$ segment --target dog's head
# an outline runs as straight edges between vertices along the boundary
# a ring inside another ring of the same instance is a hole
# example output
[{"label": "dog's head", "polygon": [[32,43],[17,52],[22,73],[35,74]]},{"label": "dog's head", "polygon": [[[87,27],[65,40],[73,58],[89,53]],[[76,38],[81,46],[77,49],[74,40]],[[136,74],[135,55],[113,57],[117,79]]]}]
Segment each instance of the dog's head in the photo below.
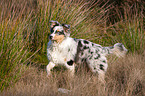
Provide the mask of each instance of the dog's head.
[{"label": "dog's head", "polygon": [[50,28],[51,26],[50,30],[51,34],[50,33],[49,39],[58,43],[61,43],[66,37],[70,36],[70,25],[65,24],[61,24],[57,21],[50,21],[51,25]]}]

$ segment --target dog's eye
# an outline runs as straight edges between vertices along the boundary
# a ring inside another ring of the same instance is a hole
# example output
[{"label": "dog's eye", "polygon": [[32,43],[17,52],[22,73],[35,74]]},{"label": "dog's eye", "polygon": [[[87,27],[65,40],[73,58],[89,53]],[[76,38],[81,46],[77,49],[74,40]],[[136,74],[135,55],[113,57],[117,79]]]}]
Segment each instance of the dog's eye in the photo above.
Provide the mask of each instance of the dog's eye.
[{"label": "dog's eye", "polygon": [[60,32],[58,31],[56,31],[56,34],[60,34]]},{"label": "dog's eye", "polygon": [[59,35],[63,35],[64,33],[60,31],[56,31],[57,34]]}]

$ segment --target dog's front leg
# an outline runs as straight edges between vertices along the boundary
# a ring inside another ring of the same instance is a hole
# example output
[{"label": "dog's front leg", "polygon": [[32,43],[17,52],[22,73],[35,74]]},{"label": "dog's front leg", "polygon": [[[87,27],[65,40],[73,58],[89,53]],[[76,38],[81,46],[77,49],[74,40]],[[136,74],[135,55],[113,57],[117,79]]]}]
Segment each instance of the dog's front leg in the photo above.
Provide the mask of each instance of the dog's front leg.
[{"label": "dog's front leg", "polygon": [[70,60],[71,61],[66,62],[65,65],[69,71],[71,77],[72,76],[73,78],[75,71],[75,63],[74,62]]},{"label": "dog's front leg", "polygon": [[52,62],[48,62],[50,63],[46,66],[47,75],[48,77],[51,73],[51,68],[52,70],[55,66],[56,65]]}]

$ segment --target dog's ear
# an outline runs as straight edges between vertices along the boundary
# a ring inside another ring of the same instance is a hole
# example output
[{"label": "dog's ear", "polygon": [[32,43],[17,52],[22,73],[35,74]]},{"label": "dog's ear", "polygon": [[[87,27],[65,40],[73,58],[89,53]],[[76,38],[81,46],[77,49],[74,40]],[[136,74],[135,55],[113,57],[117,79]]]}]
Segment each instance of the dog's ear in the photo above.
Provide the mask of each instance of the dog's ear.
[{"label": "dog's ear", "polygon": [[53,28],[55,26],[59,26],[61,24],[57,21],[52,20],[48,22],[51,23],[51,26],[49,27]]},{"label": "dog's ear", "polygon": [[65,32],[69,32],[70,30],[70,25],[64,24],[62,24],[63,28]]},{"label": "dog's ear", "polygon": [[62,24],[64,31],[66,34],[66,36],[70,36],[70,32],[71,34],[70,29],[70,25],[64,24]]}]

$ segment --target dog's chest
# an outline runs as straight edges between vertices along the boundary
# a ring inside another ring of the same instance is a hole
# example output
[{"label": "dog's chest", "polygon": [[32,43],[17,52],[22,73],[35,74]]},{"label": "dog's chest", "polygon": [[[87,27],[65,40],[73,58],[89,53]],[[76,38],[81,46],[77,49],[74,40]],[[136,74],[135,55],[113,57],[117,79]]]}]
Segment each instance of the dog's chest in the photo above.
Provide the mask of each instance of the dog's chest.
[{"label": "dog's chest", "polygon": [[50,54],[51,54],[52,61],[57,64],[58,63],[63,64],[61,63],[65,63],[68,57],[67,58],[68,50],[67,52],[68,48],[61,48],[60,50],[60,47],[53,47],[53,49]]},{"label": "dog's chest", "polygon": [[50,54],[51,60],[52,61],[56,64],[65,64],[67,61],[72,60],[75,58],[77,47],[77,43],[73,40],[70,38],[67,39],[60,44],[53,46],[49,48],[49,45],[48,48],[48,53]]}]

